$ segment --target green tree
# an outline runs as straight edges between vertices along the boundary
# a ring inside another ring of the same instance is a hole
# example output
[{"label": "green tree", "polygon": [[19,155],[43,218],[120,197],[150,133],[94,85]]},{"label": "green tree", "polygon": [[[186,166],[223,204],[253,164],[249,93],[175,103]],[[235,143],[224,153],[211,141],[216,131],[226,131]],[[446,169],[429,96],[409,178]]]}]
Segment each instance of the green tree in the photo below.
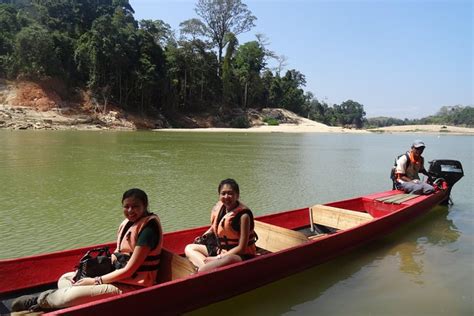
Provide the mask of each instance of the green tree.
[{"label": "green tree", "polygon": [[14,51],[15,45],[15,36],[21,28],[17,16],[18,12],[14,6],[5,4],[0,4],[0,76],[6,76],[12,69],[11,65],[13,64],[14,60],[12,55]]},{"label": "green tree", "polygon": [[265,52],[257,41],[252,41],[244,44],[239,47],[236,53],[235,60],[235,69],[238,77],[244,88],[243,91],[242,106],[247,109],[248,103],[249,86],[252,85],[256,87],[261,84],[259,75],[261,70],[264,68],[265,64],[264,62]]},{"label": "green tree", "polygon": [[179,41],[175,44],[167,46],[165,52],[170,92],[169,99],[169,107],[182,110],[186,109],[194,111],[200,108],[212,106],[222,93],[221,88],[221,81],[217,76],[215,71],[217,63],[215,54],[207,50],[207,44],[199,39],[191,41]]},{"label": "green tree", "polygon": [[232,33],[236,36],[242,33],[249,31],[254,25],[256,18],[242,1],[238,0],[198,0],[195,10],[197,14],[202,20],[204,36],[210,38],[217,49],[218,64],[221,65],[223,49],[227,43],[225,41],[227,33]]},{"label": "green tree", "polygon": [[138,106],[141,113],[144,113],[147,108],[158,109],[165,99],[166,86],[165,67],[165,60],[163,51],[159,45],[155,36],[146,29],[140,29],[137,33],[139,50],[139,56],[138,65],[136,71],[136,79],[134,82],[135,87],[134,94],[138,101]]},{"label": "green tree", "polygon": [[53,75],[57,74],[58,69],[57,58],[54,53],[54,43],[50,32],[40,25],[32,25],[24,28],[16,34],[15,41],[14,55],[16,56],[16,62],[17,72],[27,77],[38,79],[44,76]]},{"label": "green tree", "polygon": [[305,104],[307,100],[304,94],[304,90],[301,88],[306,85],[306,80],[303,74],[296,70],[292,69],[287,71],[285,75],[281,80],[281,84],[280,85],[283,93],[280,102],[279,106],[299,114],[301,114]]},{"label": "green tree", "polygon": [[141,20],[139,23],[140,29],[152,36],[155,43],[160,45],[161,47],[165,47],[169,41],[174,39],[174,35],[170,25],[161,20]]},{"label": "green tree", "polygon": [[362,128],[364,119],[366,113],[365,112],[362,104],[359,103],[352,100],[348,100],[338,105],[334,105],[336,117],[340,125],[344,126],[345,125],[352,125],[358,128]]},{"label": "green tree", "polygon": [[234,102],[236,94],[236,86],[237,86],[233,64],[234,55],[237,47],[238,43],[237,39],[233,33],[227,33],[228,38],[227,41],[228,43],[223,63],[222,70],[223,96],[224,104],[229,105]]}]

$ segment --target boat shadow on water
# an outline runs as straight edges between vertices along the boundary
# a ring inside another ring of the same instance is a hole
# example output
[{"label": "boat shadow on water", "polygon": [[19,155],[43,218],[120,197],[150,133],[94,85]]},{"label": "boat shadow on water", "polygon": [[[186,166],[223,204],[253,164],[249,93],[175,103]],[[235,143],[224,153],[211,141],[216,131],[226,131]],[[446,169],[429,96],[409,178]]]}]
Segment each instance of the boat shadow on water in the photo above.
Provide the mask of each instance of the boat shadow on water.
[{"label": "boat shadow on water", "polygon": [[409,276],[413,283],[423,283],[424,264],[419,259],[425,252],[427,244],[431,246],[444,246],[457,241],[461,234],[449,216],[449,210],[447,206],[437,206],[425,215],[382,238],[373,241],[325,263],[230,299],[207,306],[189,313],[187,315],[211,315],[225,312],[228,315],[280,315],[293,311],[296,306],[317,300],[328,291],[339,284],[343,284],[365,268],[376,265],[384,258],[393,256],[398,258],[400,272]]}]

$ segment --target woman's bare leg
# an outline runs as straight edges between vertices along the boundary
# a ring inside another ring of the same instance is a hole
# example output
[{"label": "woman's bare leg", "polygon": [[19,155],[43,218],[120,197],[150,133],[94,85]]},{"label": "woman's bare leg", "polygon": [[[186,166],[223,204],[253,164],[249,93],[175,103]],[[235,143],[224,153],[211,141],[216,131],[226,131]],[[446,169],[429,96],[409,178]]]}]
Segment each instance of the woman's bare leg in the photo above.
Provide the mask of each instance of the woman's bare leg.
[{"label": "woman's bare leg", "polygon": [[203,266],[205,263],[204,264],[204,260],[208,255],[208,254],[206,246],[197,244],[190,244],[185,247],[185,252],[186,256],[195,266],[199,268]]},{"label": "woman's bare leg", "polygon": [[241,257],[237,255],[226,255],[228,256],[224,256],[220,259],[215,260],[208,262],[201,266],[200,266],[198,271],[201,272],[207,271],[223,266],[242,261]]}]

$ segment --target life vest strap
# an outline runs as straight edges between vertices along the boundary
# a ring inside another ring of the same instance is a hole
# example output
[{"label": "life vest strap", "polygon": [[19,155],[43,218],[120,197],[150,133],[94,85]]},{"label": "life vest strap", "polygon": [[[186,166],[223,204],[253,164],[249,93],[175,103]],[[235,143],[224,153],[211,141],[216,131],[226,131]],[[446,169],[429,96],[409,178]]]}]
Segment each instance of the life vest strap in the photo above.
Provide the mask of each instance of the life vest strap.
[{"label": "life vest strap", "polygon": [[161,254],[157,254],[159,255],[151,256],[147,256],[145,259],[145,261],[153,261],[160,260],[161,256]]},{"label": "life vest strap", "polygon": [[[218,238],[219,246],[220,249],[229,250],[238,245],[239,239],[228,239],[228,238],[224,236],[224,238]],[[247,246],[250,246],[256,243],[258,239],[257,235],[256,234],[249,237],[252,238],[248,241]]]}]

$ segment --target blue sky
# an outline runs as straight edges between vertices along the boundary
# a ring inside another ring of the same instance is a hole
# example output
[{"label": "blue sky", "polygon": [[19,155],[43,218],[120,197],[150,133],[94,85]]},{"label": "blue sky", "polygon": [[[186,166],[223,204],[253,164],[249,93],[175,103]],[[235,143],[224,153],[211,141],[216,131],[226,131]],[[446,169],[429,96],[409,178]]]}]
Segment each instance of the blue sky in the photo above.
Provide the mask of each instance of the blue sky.
[{"label": "blue sky", "polygon": [[[260,33],[265,35],[270,43],[268,47],[276,53],[287,57],[287,69],[296,69],[306,76],[307,85],[304,89],[313,93],[316,98],[334,105],[350,99],[363,104],[368,117],[387,116],[402,118],[419,118],[434,114],[443,106],[462,105],[474,105],[473,59],[474,49],[474,5],[472,0],[357,0],[336,1],[302,0],[242,0],[257,18],[256,25],[250,32],[237,36],[241,44],[255,39],[255,34]],[[194,10],[196,1],[186,0],[130,0],[136,19],[160,19],[171,25],[173,29],[178,30],[180,22],[197,16]]]}]

